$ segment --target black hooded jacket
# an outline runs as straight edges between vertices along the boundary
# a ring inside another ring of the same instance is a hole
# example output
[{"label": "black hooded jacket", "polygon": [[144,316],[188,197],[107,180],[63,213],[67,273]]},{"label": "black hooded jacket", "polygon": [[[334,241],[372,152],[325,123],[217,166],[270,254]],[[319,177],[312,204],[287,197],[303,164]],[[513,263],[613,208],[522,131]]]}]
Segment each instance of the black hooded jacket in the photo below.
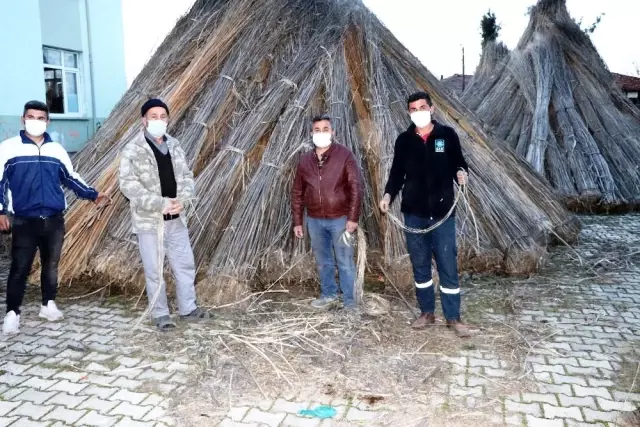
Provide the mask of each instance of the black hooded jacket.
[{"label": "black hooded jacket", "polygon": [[462,154],[459,138],[453,128],[441,124],[433,120],[434,127],[426,142],[416,132],[414,123],[396,139],[395,145],[394,156],[389,178],[384,192],[391,196],[391,202],[402,191],[401,212],[425,218],[442,219],[450,209],[454,200],[454,189],[453,182],[457,180],[457,172],[461,170],[468,171],[468,166]]}]

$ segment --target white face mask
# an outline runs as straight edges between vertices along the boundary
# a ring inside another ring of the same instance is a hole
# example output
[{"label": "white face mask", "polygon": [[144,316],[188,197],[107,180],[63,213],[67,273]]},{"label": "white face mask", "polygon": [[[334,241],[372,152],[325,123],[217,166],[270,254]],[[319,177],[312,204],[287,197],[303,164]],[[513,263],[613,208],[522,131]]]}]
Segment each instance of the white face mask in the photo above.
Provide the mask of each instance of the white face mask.
[{"label": "white face mask", "polygon": [[167,122],[160,120],[149,120],[148,123],[147,130],[151,136],[155,138],[159,138],[163,137],[166,133],[167,127]]},{"label": "white face mask", "polygon": [[35,137],[41,137],[45,132],[48,124],[44,121],[38,120],[25,120],[25,129],[28,134]]},{"label": "white face mask", "polygon": [[411,119],[414,124],[419,128],[423,128],[427,126],[431,123],[431,112],[429,111],[418,111],[411,113]]},{"label": "white face mask", "polygon": [[324,148],[328,147],[331,143],[332,137],[331,133],[325,132],[321,132],[323,133],[314,133],[313,136],[313,142],[316,147],[320,148]]}]

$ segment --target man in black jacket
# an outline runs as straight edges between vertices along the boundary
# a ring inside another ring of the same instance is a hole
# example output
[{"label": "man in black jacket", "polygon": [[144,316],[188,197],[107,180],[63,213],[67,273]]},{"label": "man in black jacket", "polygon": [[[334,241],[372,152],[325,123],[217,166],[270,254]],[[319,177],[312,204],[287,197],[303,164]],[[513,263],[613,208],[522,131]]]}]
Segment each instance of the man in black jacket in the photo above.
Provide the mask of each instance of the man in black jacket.
[{"label": "man in black jacket", "polygon": [[[452,208],[454,200],[453,180],[461,185],[466,184],[468,167],[461,150],[459,139],[453,128],[443,125],[432,119],[434,109],[430,96],[422,91],[408,97],[408,108],[413,124],[396,139],[393,162],[384,196],[380,203],[380,208],[384,213],[388,212],[390,205],[402,189],[402,202],[401,207],[407,227],[415,229],[427,229],[442,220]],[[406,238],[416,286],[416,295],[422,314],[411,326],[417,330],[435,323],[435,294],[432,277],[431,259],[435,255],[440,281],[442,307],[448,325],[460,338],[469,336],[468,328],[460,321],[460,293],[457,266],[456,231],[454,212],[442,225],[430,232],[421,234],[407,231]]]}]

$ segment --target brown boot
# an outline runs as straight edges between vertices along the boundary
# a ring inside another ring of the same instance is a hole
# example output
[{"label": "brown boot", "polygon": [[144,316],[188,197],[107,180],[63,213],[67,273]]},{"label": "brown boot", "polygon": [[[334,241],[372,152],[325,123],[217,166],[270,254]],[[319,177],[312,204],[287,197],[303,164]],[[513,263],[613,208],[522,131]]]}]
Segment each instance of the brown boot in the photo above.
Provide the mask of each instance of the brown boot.
[{"label": "brown boot", "polygon": [[422,313],[418,319],[414,321],[414,322],[411,327],[414,329],[423,329],[430,325],[436,324],[435,323],[435,317],[434,313]]},{"label": "brown boot", "polygon": [[453,329],[453,330],[457,337],[462,338],[466,338],[471,336],[471,334],[469,328],[464,324],[460,321],[451,321],[447,320],[447,327]]}]

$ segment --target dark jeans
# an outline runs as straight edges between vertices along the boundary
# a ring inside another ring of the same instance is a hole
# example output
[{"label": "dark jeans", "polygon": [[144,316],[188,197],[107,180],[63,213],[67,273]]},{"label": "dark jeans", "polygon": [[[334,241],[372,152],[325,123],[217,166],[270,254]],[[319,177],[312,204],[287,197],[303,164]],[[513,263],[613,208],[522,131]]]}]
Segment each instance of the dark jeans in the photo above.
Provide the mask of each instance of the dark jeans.
[{"label": "dark jeans", "polygon": [[48,301],[55,300],[57,290],[58,270],[58,265],[61,254],[65,231],[64,215],[60,215],[46,218],[37,218],[15,217],[12,226],[12,243],[11,254],[12,258],[7,287],[7,312],[13,311],[19,314],[27,284],[27,280],[38,248],[40,252],[42,304],[46,305]]},{"label": "dark jeans", "polygon": [[329,219],[319,219],[307,217],[307,224],[314,256],[316,261],[321,283],[321,297],[337,297],[338,286],[335,279],[336,275],[336,263],[339,275],[340,286],[345,307],[352,307],[356,305],[355,292],[356,268],[354,258],[354,248],[345,244],[342,240],[342,236],[346,229],[347,218]]},{"label": "dark jeans", "polygon": [[[432,278],[432,256],[435,256],[440,283],[441,297],[443,312],[446,319],[452,321],[460,320],[460,292],[457,267],[456,227],[454,218],[449,218],[440,226],[428,234],[417,234],[406,232],[407,247],[412,265],[415,282],[417,299],[422,313],[433,313],[435,309],[435,293]],[[435,224],[437,220],[405,214],[405,224],[409,227],[419,229],[425,229]]]}]

